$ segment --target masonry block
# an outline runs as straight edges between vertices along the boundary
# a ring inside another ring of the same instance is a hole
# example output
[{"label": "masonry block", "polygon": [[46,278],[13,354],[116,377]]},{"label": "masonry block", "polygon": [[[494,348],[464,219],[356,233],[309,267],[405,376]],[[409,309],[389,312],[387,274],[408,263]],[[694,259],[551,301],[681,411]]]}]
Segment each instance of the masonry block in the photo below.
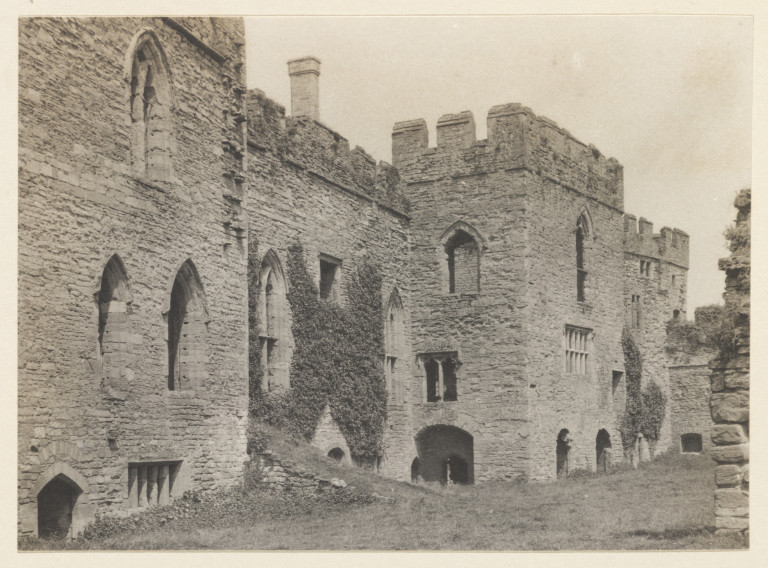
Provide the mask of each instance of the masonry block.
[{"label": "masonry block", "polygon": [[739,444],[744,443],[749,441],[743,426],[739,424],[717,424],[712,427],[711,434],[712,441],[718,445]]},{"label": "masonry block", "polygon": [[739,391],[735,392],[715,393],[710,397],[710,404],[712,417],[715,422],[745,422],[749,420],[749,395],[747,391]]}]

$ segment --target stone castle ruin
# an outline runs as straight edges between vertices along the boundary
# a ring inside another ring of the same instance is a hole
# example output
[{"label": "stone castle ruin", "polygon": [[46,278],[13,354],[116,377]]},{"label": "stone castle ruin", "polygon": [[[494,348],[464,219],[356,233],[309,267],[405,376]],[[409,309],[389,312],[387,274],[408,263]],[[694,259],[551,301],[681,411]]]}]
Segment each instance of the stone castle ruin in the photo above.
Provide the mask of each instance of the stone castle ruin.
[{"label": "stone castle ruin", "polygon": [[[698,360],[669,364],[666,328],[669,319],[685,320],[689,238],[685,232],[665,227],[655,234],[652,223],[624,212],[623,166],[520,104],[495,105],[487,114],[488,139],[476,140],[474,116],[466,111],[440,117],[434,147],[423,119],[396,123],[392,133],[392,165],[377,161],[319,120],[319,60],[309,57],[289,62],[292,115],[259,91],[245,89],[244,22],[233,18],[37,18],[20,20],[19,123],[19,533],[39,535],[74,535],[99,512],[128,512],[169,502],[189,489],[205,490],[239,484],[247,456],[249,309],[258,310],[263,389],[290,390],[294,342],[286,265],[289,246],[301,241],[305,261],[323,300],[346,305],[345,282],[367,256],[382,269],[387,410],[383,452],[374,465],[382,475],[405,480],[472,482],[520,479],[553,480],[576,469],[594,470],[624,455],[619,427],[627,396],[622,331],[627,326],[643,356],[643,381],[654,381],[670,401],[675,400],[670,367],[703,366]],[[677,449],[684,434],[708,435],[708,421],[687,424],[673,416],[671,401],[659,437],[640,454]],[[350,450],[329,409],[323,411],[312,442],[337,460],[350,460]],[[260,291],[249,299],[248,264],[259,266]]]}]

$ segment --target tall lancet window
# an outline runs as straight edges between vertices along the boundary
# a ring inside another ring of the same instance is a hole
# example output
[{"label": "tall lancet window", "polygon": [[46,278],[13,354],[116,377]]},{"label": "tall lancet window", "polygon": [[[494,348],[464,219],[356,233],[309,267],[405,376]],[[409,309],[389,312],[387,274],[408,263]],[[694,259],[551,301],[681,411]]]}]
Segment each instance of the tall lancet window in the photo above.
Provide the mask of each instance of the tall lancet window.
[{"label": "tall lancet window", "polygon": [[404,317],[402,301],[396,288],[391,294],[388,302],[385,323],[385,377],[390,404],[404,404],[404,367],[407,358],[405,352],[405,332]]},{"label": "tall lancet window", "polygon": [[177,390],[197,388],[203,385],[206,372],[206,340],[208,316],[203,288],[196,269],[191,260],[187,260],[178,271],[173,285],[168,316],[168,354],[169,358],[168,385],[169,390]]},{"label": "tall lancet window", "polygon": [[99,321],[99,346],[102,359],[103,381],[112,386],[117,386],[125,377],[125,372],[128,364],[130,339],[129,334],[129,319],[131,299],[128,288],[125,269],[121,260],[117,255],[113,255],[107,263],[102,274],[100,289],[98,295]]},{"label": "tall lancet window", "polygon": [[130,67],[130,108],[131,126],[130,135],[132,164],[135,172],[155,181],[169,181],[172,176],[171,147],[171,130],[172,84],[165,54],[155,32],[151,30],[146,30],[137,35],[132,44],[132,57]]},{"label": "tall lancet window", "polygon": [[286,389],[290,387],[289,371],[292,351],[290,333],[290,327],[287,317],[288,306],[286,296],[286,287],[282,269],[276,253],[271,250],[264,256],[259,275],[259,327],[258,336],[261,350],[262,386],[264,390],[273,390]]},{"label": "tall lancet window", "polygon": [[588,271],[588,240],[591,235],[591,231],[588,214],[585,212],[580,215],[578,220],[575,234],[576,246],[576,290],[577,300],[581,302],[586,301],[589,272]]}]

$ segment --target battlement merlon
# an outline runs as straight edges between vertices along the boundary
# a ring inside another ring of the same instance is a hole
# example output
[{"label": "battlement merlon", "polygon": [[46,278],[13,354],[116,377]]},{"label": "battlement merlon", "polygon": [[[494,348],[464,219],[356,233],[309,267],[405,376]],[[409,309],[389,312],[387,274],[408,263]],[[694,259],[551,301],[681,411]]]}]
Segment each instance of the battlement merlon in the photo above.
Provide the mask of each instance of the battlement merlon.
[{"label": "battlement merlon", "polygon": [[392,165],[382,161],[378,162],[359,146],[350,149],[349,141],[338,133],[320,122],[308,116],[286,117],[285,107],[268,98],[261,90],[253,89],[248,92],[247,104],[248,144],[251,149],[250,155],[257,159],[258,153],[270,153],[277,159],[310,172],[338,186],[362,195],[385,206],[407,215],[409,206],[402,189],[398,172]]},{"label": "battlement merlon", "polygon": [[630,213],[624,213],[624,251],[627,253],[649,258],[670,262],[687,269],[689,265],[689,235],[680,229],[663,227],[658,234],[653,232],[653,223],[642,217],[638,218]]},{"label": "battlement merlon", "polygon": [[623,168],[617,160],[605,157],[596,147],[582,143],[550,119],[535,115],[529,108],[514,103],[491,107],[487,117],[488,140],[476,141],[474,117],[470,111],[445,115],[437,121],[437,147],[429,148],[426,122],[422,119],[395,123],[392,135],[393,162],[406,182],[416,182],[442,178],[446,175],[468,175],[523,168],[595,198],[623,211]]}]

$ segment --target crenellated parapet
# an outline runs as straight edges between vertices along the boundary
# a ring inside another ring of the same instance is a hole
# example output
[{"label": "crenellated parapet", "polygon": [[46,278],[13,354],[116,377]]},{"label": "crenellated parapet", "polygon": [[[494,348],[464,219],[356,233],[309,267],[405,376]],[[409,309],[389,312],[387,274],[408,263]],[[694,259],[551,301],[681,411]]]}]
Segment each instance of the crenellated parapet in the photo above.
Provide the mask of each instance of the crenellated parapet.
[{"label": "crenellated parapet", "polygon": [[680,229],[663,227],[658,234],[653,232],[653,224],[643,217],[638,220],[633,214],[624,213],[624,251],[627,253],[673,263],[687,269],[689,265],[689,235]]},{"label": "crenellated parapet", "polygon": [[401,189],[398,171],[391,165],[382,161],[377,162],[363,148],[356,146],[351,149],[348,140],[321,123],[307,116],[286,117],[285,108],[265,96],[263,92],[255,89],[248,92],[248,143],[254,150],[269,151],[284,161],[341,187],[363,195],[381,204],[407,214],[409,206]]},{"label": "crenellated parapet", "polygon": [[441,116],[437,124],[437,143],[435,148],[429,148],[427,123],[422,119],[396,123],[392,133],[393,163],[399,170],[403,180],[410,183],[514,169],[525,169],[592,197],[619,209],[623,209],[623,168],[617,160],[603,156],[597,148],[581,142],[548,118],[535,115],[529,108],[515,103],[491,107],[487,117],[488,139],[477,141],[474,118],[470,111]]}]

